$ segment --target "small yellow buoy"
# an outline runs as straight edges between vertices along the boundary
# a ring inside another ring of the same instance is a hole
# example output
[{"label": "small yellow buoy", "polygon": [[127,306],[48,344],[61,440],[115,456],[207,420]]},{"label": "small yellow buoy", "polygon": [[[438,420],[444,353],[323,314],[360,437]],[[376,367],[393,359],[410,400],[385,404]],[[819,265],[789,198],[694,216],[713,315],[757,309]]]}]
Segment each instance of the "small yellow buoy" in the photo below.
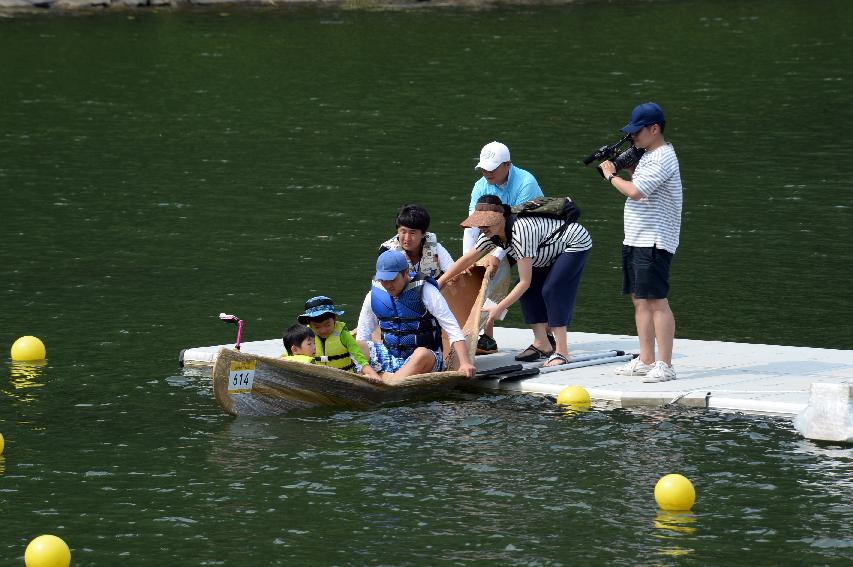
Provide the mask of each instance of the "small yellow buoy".
[{"label": "small yellow buoy", "polygon": [[3,436],[1,432],[0,434],[0,455],[2,455],[4,450],[5,445],[5,441]]},{"label": "small yellow buoy", "polygon": [[67,545],[61,538],[51,535],[41,535],[32,540],[27,547],[25,553],[25,563],[26,567],[69,567],[71,560],[71,555],[70,550]]},{"label": "small yellow buoy", "polygon": [[691,509],[695,501],[696,496],[694,487],[690,480],[679,474],[667,474],[659,479],[655,487],[654,492],[655,499],[658,505],[662,510],[671,511],[687,511]]},{"label": "small yellow buoy", "polygon": [[13,361],[40,361],[46,359],[46,351],[44,343],[38,338],[33,336],[24,336],[17,339],[11,348],[11,357]]},{"label": "small yellow buoy", "polygon": [[584,387],[575,385],[576,386],[567,386],[559,392],[556,402],[559,405],[571,406],[573,408],[588,408],[591,404],[591,400],[588,392]]}]

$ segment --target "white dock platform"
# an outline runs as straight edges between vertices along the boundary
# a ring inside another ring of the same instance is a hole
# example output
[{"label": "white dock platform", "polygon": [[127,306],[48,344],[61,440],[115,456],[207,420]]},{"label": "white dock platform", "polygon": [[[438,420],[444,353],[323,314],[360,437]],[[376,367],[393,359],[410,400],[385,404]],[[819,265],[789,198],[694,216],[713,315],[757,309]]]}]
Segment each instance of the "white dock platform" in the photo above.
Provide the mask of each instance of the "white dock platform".
[{"label": "white dock platform", "polygon": [[[614,374],[614,369],[625,362],[598,365],[542,374],[515,381],[480,378],[478,385],[488,388],[555,395],[568,385],[580,385],[586,388],[594,401],[605,401],[623,407],[672,404],[758,414],[794,416],[808,406],[811,384],[815,382],[853,385],[853,351],[681,339],[676,339],[673,362],[678,380],[654,384],[643,383],[639,377],[622,377]],[[530,329],[495,328],[495,337],[501,349],[497,354],[476,357],[477,371],[484,371],[516,363],[513,356],[531,343],[532,335]],[[569,348],[572,355],[612,350],[639,353],[637,337],[628,336],[570,332]],[[211,366],[219,346],[186,349],[183,353],[183,365],[189,367]],[[279,357],[284,349],[280,339],[242,343],[243,352]]]},{"label": "white dock platform", "polygon": [[[853,384],[853,351],[681,339],[675,339],[673,365],[677,373],[678,380],[660,383],[643,383],[640,377],[615,376],[614,371],[621,363],[598,365],[539,375],[517,382],[498,381],[497,388],[556,395],[568,385],[581,385],[588,390],[593,400],[605,400],[623,407],[674,404],[744,412],[794,416],[808,405],[812,382]],[[515,353],[525,348],[531,341],[532,333],[526,329],[495,328],[495,335],[502,352],[492,355],[477,357],[476,367],[481,371],[513,363]],[[639,353],[637,337],[627,336],[569,332],[569,350],[574,355],[611,349]]]}]

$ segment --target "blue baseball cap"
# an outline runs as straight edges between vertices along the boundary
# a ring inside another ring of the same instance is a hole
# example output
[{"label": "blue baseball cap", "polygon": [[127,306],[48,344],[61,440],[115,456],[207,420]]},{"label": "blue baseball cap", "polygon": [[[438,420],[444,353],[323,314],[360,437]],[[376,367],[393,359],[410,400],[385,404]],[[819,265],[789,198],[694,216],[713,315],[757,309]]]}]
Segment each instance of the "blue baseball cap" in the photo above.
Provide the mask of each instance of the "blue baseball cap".
[{"label": "blue baseball cap", "polygon": [[404,270],[408,270],[409,265],[405,255],[402,252],[394,250],[387,250],[378,257],[376,265],[376,273],[373,279],[383,281],[393,280],[398,274]]},{"label": "blue baseball cap", "polygon": [[621,129],[622,133],[632,134],[637,132],[646,126],[665,122],[664,114],[661,108],[655,102],[647,102],[639,105],[634,108],[632,112],[630,122]]},{"label": "blue baseball cap", "polygon": [[337,316],[345,314],[343,310],[336,310],[333,302],[329,297],[323,296],[315,296],[306,301],[305,306],[305,312],[298,316],[297,320],[301,323],[306,324],[312,319],[327,313],[331,313]]}]

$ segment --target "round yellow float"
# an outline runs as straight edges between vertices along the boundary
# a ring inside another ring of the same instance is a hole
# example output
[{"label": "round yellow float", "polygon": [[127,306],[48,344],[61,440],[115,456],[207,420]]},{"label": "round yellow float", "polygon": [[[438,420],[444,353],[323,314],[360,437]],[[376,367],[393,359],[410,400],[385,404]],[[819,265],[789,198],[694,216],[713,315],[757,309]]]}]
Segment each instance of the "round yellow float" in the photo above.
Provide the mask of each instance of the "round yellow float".
[{"label": "round yellow float", "polygon": [[24,336],[17,339],[11,347],[11,357],[13,361],[27,362],[28,361],[40,361],[46,359],[46,351],[44,343],[38,338],[33,336]]},{"label": "round yellow float", "polygon": [[71,555],[70,550],[66,543],[59,537],[51,535],[41,535],[32,540],[25,550],[25,563],[26,567],[69,567],[71,560]]},{"label": "round yellow float", "polygon": [[591,399],[587,390],[581,386],[573,385],[575,386],[568,386],[560,391],[555,402],[559,405],[564,406],[569,406],[574,409],[583,409],[591,407]]},{"label": "round yellow float", "polygon": [[696,496],[694,487],[690,480],[679,474],[667,474],[659,479],[655,487],[654,492],[655,499],[658,505],[662,510],[671,511],[687,511],[691,509],[695,501]]}]

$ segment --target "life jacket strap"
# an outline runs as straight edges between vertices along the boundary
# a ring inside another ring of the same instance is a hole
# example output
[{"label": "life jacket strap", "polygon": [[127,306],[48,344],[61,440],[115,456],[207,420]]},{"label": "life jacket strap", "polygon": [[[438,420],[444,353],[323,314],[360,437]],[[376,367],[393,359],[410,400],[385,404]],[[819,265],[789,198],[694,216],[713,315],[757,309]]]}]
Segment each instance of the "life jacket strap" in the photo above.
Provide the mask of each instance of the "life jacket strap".
[{"label": "life jacket strap", "polygon": [[350,357],[350,353],[343,353],[338,355],[326,356],[315,356],[313,360],[320,362],[327,362],[344,359]]}]

